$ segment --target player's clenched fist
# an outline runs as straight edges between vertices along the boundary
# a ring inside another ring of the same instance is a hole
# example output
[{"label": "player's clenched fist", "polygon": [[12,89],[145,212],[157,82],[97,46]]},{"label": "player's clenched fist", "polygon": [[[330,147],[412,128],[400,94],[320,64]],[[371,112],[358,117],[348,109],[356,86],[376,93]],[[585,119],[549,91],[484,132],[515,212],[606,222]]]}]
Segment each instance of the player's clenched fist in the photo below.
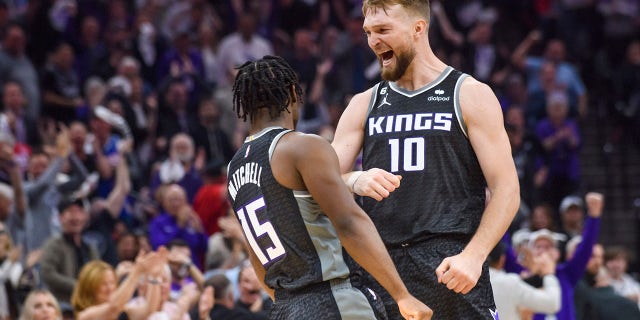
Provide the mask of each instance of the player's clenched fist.
[{"label": "player's clenched fist", "polygon": [[430,308],[423,303],[412,296],[402,299],[400,299],[397,301],[400,312],[405,319],[410,320],[429,320],[432,318],[433,312]]}]

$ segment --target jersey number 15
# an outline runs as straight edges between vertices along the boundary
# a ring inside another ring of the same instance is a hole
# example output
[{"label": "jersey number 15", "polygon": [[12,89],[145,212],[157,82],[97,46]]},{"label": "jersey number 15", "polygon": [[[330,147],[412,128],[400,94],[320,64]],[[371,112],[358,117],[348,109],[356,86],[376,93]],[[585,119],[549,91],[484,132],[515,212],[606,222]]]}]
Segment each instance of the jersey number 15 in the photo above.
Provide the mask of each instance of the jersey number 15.
[{"label": "jersey number 15", "polygon": [[[240,208],[237,212],[238,216],[245,235],[252,249],[262,264],[264,266],[279,258],[285,254],[285,250],[272,224],[268,221],[260,223],[257,216],[257,211],[265,207],[265,202],[263,196]],[[258,244],[256,239],[266,235],[274,245],[263,250]]]}]

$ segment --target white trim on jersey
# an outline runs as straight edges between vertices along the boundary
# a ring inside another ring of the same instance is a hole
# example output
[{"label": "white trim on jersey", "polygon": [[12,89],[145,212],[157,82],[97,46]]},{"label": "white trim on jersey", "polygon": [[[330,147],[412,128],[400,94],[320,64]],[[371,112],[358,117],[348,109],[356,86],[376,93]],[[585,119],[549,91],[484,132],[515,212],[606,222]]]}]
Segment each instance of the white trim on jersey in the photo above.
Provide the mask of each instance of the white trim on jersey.
[{"label": "white trim on jersey", "polygon": [[421,88],[414,91],[410,91],[400,87],[394,82],[390,82],[389,87],[398,93],[411,98],[424,92],[431,89],[439,84],[454,70],[451,66],[447,66],[445,70],[434,80],[428,84]]},{"label": "white trim on jersey", "polygon": [[458,123],[459,126],[464,135],[468,138],[467,129],[466,125],[464,121],[460,104],[459,97],[460,89],[461,85],[465,78],[469,77],[468,76],[467,74],[463,73],[457,80],[454,91],[454,109]]}]

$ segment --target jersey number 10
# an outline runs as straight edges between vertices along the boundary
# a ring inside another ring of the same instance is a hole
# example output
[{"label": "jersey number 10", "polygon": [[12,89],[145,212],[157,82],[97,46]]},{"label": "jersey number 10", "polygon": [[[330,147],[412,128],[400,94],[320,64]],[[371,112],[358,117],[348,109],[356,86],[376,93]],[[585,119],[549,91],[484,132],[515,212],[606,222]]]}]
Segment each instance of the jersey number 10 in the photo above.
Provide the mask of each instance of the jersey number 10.
[{"label": "jersey number 10", "polygon": [[[261,197],[239,209],[237,213],[245,235],[252,249],[261,262],[263,266],[279,258],[285,254],[285,249],[272,225],[269,221],[262,223],[261,224],[257,217],[257,211],[265,207],[265,202],[263,197]],[[256,238],[260,238],[265,235],[270,239],[273,244],[264,251],[257,243]]]},{"label": "jersey number 10", "polygon": [[389,139],[389,144],[391,147],[391,172],[398,172],[399,170],[400,162],[402,162],[402,167],[403,171],[419,171],[425,169],[425,141],[423,137],[413,137],[411,138],[407,138],[403,140],[403,148],[402,161],[399,159],[401,158],[400,151],[400,139]]}]

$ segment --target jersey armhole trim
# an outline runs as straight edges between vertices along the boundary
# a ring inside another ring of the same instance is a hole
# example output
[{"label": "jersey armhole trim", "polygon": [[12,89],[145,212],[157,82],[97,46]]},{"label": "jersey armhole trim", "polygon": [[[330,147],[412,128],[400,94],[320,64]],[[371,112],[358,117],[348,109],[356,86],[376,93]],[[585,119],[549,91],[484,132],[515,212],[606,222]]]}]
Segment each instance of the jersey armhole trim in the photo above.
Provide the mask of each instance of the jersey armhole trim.
[{"label": "jersey armhole trim", "polygon": [[454,91],[454,109],[459,126],[464,135],[468,138],[467,128],[464,120],[460,104],[460,100],[459,96],[462,83],[469,75],[463,73],[457,80]]},{"label": "jersey armhole trim", "polygon": [[371,97],[370,102],[368,106],[366,114],[364,118],[364,126],[366,127],[367,118],[368,118],[377,100],[378,90],[381,83],[379,82],[373,87]]},{"label": "jersey armhole trim", "polygon": [[287,133],[292,132],[292,130],[285,130],[276,135],[272,141],[268,151],[268,157],[269,161],[271,161],[273,154],[273,153],[278,142],[283,135]]}]

